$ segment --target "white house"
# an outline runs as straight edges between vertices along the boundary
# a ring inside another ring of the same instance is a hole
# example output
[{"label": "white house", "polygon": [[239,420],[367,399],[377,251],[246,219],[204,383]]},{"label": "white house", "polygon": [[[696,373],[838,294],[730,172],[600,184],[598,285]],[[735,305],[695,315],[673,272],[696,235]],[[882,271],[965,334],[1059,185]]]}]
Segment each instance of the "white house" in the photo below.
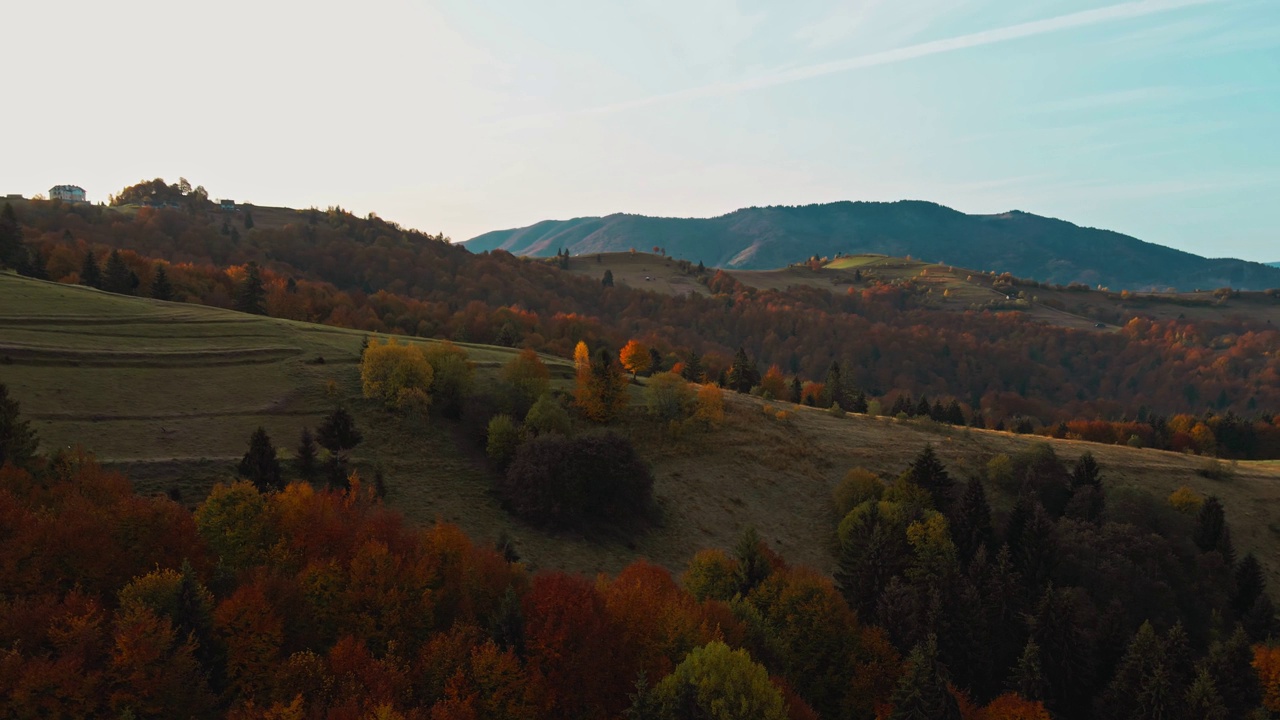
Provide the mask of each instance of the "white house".
[{"label": "white house", "polygon": [[85,190],[79,186],[71,185],[58,185],[51,188],[49,192],[49,198],[73,202],[86,202],[86,197]]}]

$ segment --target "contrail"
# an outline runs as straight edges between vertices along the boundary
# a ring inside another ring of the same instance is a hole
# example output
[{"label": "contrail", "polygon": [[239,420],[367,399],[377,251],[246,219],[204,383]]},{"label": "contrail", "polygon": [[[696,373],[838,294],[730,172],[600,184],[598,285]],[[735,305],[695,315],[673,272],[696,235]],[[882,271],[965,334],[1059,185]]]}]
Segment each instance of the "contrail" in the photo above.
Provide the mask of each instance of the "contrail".
[{"label": "contrail", "polygon": [[886,65],[924,57],[1110,22],[1152,15],[1190,7],[1219,3],[1228,0],[1135,0],[1125,3],[997,28],[850,58],[777,71],[733,82],[710,84],[566,113],[526,116],[523,121],[560,118],[569,115],[590,115],[607,114],[677,101],[727,95],[771,87],[853,70]]}]

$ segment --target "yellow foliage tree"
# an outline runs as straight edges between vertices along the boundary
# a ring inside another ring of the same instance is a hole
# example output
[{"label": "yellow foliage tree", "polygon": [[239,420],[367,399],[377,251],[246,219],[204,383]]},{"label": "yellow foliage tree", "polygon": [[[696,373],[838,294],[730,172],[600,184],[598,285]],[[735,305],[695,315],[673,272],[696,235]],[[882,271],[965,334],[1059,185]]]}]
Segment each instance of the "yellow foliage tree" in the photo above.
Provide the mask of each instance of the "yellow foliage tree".
[{"label": "yellow foliage tree", "polygon": [[1205,500],[1204,496],[1187,486],[1182,486],[1171,493],[1168,498],[1169,504],[1181,513],[1189,515],[1195,515],[1203,505]]},{"label": "yellow foliage tree", "polygon": [[361,365],[361,377],[364,396],[382,401],[387,407],[422,409],[430,402],[429,394],[434,378],[434,372],[421,348],[416,345],[401,345],[392,337],[380,344],[376,339],[372,340],[364,352]]},{"label": "yellow foliage tree", "polygon": [[607,423],[619,416],[626,408],[629,402],[628,381],[622,372],[620,364],[613,361],[608,353],[602,351],[585,370],[579,367],[575,388],[575,403],[585,417],[596,422]]},{"label": "yellow foliage tree", "polygon": [[631,372],[633,377],[650,369],[652,361],[648,347],[636,340],[631,339],[622,349],[619,354],[620,361],[627,371]]},{"label": "yellow foliage tree", "polygon": [[760,386],[763,393],[768,393],[766,399],[785,400],[789,398],[786,381],[781,370],[778,365],[775,364],[770,366],[768,370],[761,379]]},{"label": "yellow foliage tree", "polygon": [[721,388],[709,383],[701,386],[697,392],[696,407],[693,419],[704,423],[709,426],[717,426],[724,420],[723,399]]}]

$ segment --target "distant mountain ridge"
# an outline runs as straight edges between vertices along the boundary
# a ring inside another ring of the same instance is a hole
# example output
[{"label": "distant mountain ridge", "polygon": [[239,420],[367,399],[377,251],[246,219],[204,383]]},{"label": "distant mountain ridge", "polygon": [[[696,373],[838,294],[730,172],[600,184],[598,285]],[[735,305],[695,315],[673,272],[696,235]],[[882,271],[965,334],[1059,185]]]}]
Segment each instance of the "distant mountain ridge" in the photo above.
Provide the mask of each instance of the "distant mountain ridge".
[{"label": "distant mountain ridge", "polygon": [[546,257],[566,248],[573,254],[664,248],[669,256],[703,262],[708,266],[746,270],[779,268],[817,255],[830,256],[839,253],[879,253],[916,258],[975,269],[999,271],[1061,285],[1076,282],[1118,289],[1205,289],[1226,286],[1250,290],[1280,287],[1280,267],[1235,259],[1210,259],[1111,231],[1078,226],[1068,222],[1018,211],[994,215],[970,215],[927,201],[901,201],[889,203],[846,201],[819,205],[751,207],[713,218],[665,218],[628,214],[543,221],[527,227],[486,233],[463,243],[472,253],[500,249],[519,255]]}]

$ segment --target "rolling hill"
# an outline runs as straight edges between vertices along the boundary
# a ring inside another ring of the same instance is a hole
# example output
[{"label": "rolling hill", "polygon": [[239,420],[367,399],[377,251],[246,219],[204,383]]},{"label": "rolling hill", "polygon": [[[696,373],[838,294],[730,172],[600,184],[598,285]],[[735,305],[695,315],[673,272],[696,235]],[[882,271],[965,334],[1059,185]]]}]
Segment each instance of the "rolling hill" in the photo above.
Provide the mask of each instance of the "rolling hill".
[{"label": "rolling hill", "polygon": [[567,248],[572,255],[663,248],[671,256],[726,269],[751,270],[776,269],[817,256],[865,253],[908,256],[951,265],[1004,272],[1049,283],[1100,285],[1116,290],[1237,288],[1257,290],[1280,286],[1280,270],[1260,263],[1231,259],[1209,259],[1110,231],[1081,227],[1068,222],[1017,211],[994,215],[968,215],[931,202],[902,201],[891,203],[848,202],[792,207],[781,206],[748,208],[714,218],[664,218],[625,214],[541,222],[527,227],[486,233],[463,243],[472,253],[500,249],[519,255],[545,257]]},{"label": "rolling hill", "polygon": [[[264,426],[287,459],[303,426],[315,427],[336,402],[352,411],[366,438],[352,456],[361,474],[384,473],[388,502],[416,523],[455,522],[481,542],[504,532],[514,538],[522,556],[535,565],[591,573],[616,572],[639,556],[679,569],[697,547],[730,548],[744,529],[753,525],[786,558],[830,571],[835,561],[830,549],[831,490],[849,468],[861,466],[892,478],[929,442],[957,476],[979,471],[992,455],[1017,453],[1044,441],[1069,460],[1087,450],[1097,456],[1110,489],[1134,488],[1162,497],[1183,484],[1220,497],[1230,514],[1237,547],[1256,550],[1274,583],[1280,581],[1280,463],[1238,461],[1229,480],[1205,477],[1203,458],[1161,451],[1035,437],[854,414],[838,418],[821,409],[767,401],[726,392],[726,420],[721,429],[674,438],[640,412],[631,413],[618,428],[630,436],[655,473],[655,491],[664,516],[662,524],[630,542],[604,542],[575,535],[542,533],[506,515],[489,489],[493,471],[443,420],[413,421],[391,415],[361,397],[357,357],[363,332],[198,306],[114,295],[78,286],[27,279],[0,272],[0,377],[40,435],[43,450],[81,442],[109,467],[126,471],[143,494],[178,490],[187,505],[199,503],[215,482],[229,480],[254,428]],[[467,344],[480,384],[490,383],[514,350]],[[548,358],[554,388],[567,391],[572,367],[567,360]],[[991,488],[997,510],[1008,510],[1013,497]],[[639,387],[633,389],[633,403],[641,404]]]}]

